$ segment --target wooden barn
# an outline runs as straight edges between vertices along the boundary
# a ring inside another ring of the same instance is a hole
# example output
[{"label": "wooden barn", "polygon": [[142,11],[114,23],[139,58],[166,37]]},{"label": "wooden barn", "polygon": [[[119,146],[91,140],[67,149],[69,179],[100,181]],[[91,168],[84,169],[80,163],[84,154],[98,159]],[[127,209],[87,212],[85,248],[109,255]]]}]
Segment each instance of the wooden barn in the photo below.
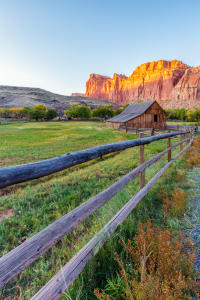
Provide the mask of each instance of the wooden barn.
[{"label": "wooden barn", "polygon": [[155,101],[151,101],[149,102],[134,104],[130,104],[123,112],[116,116],[108,120],[107,119],[106,126],[109,127],[119,129],[120,125],[123,125],[128,127],[139,128],[148,128],[163,129],[165,128],[166,120],[166,115],[164,111],[159,104]]}]

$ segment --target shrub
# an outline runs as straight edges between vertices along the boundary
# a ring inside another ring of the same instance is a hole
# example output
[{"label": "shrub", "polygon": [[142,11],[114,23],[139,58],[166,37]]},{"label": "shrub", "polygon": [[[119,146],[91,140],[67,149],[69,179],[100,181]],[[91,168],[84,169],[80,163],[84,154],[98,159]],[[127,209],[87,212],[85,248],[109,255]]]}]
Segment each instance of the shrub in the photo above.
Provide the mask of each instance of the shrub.
[{"label": "shrub", "polygon": [[[136,235],[133,239],[133,241],[129,240],[125,246],[121,243],[126,253],[126,261],[129,262],[125,264],[122,258],[116,253],[116,260],[118,264],[120,274],[123,279],[125,287],[123,294],[121,294],[121,298],[129,300],[132,299],[138,300],[147,299],[151,300],[158,299],[172,299],[176,300],[183,299],[192,299],[189,292],[194,291],[198,297],[198,293],[199,285],[194,277],[193,268],[196,256],[190,253],[188,249],[192,247],[191,242],[185,250],[182,240],[182,235],[177,236],[168,229],[163,230],[158,227],[154,228],[149,220],[145,225],[138,223],[138,230]],[[105,294],[105,291],[99,292],[99,290],[95,288],[95,294],[98,299],[109,299],[109,296]],[[127,265],[133,266],[127,270]]]}]

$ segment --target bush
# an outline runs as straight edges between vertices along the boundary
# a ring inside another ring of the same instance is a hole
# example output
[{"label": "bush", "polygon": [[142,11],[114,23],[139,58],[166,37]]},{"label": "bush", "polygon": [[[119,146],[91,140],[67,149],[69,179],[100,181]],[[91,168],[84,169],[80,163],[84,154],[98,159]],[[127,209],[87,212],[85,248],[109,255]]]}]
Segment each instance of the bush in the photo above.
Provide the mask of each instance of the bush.
[{"label": "bush", "polygon": [[[168,229],[163,230],[157,226],[154,228],[149,220],[146,224],[138,223],[138,230],[136,235],[133,239],[133,241],[129,240],[125,245],[120,241],[126,253],[126,262],[115,253],[117,263],[122,281],[121,285],[124,287],[123,293],[120,295],[122,299],[134,299],[138,300],[147,299],[151,300],[158,299],[172,299],[176,300],[183,299],[193,299],[190,295],[191,288],[195,291],[197,296],[198,296],[199,285],[193,277],[192,279],[194,262],[196,258],[196,255],[190,253],[189,249],[193,247],[191,243],[187,244],[187,248],[184,248],[181,235],[177,236]],[[114,299],[106,295],[104,291],[100,292],[97,288],[93,291],[98,299]],[[110,290],[110,286],[107,284],[107,290]]]}]

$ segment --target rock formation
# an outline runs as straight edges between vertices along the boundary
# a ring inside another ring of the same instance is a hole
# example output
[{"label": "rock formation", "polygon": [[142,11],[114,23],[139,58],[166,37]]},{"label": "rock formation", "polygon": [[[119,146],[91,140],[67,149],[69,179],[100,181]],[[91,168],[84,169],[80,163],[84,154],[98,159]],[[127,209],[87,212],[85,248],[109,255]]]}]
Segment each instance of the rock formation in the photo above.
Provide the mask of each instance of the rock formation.
[{"label": "rock formation", "polygon": [[[181,105],[186,108],[191,108],[196,107],[200,108],[200,66],[199,66],[195,68],[188,68],[185,72],[185,73],[174,88],[173,88],[171,96],[171,101],[170,106],[171,104],[172,108],[176,108]],[[167,105],[167,101],[165,101],[166,103]]]},{"label": "rock formation", "polygon": [[95,74],[91,74],[89,79],[86,84],[86,92],[85,96],[98,99],[102,99],[113,102],[122,104],[131,103],[137,103],[139,99],[145,102],[155,100],[159,102],[162,107],[166,107],[178,108],[183,107],[187,108],[200,107],[200,67],[192,68],[180,61],[174,60],[171,61],[159,60],[160,61],[143,64],[136,68],[136,69],[129,78],[123,75],[114,74],[113,78],[108,77]]}]

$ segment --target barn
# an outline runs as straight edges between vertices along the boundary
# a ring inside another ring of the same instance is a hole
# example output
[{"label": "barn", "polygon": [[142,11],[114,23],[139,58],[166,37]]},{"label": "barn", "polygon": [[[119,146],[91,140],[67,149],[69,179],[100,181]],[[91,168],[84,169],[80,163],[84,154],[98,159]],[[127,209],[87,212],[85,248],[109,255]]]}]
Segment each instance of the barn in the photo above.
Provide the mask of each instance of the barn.
[{"label": "barn", "polygon": [[130,104],[123,112],[116,116],[106,121],[106,126],[112,128],[119,129],[120,125],[123,125],[128,127],[139,128],[148,128],[163,129],[165,128],[166,120],[166,115],[164,111],[159,104],[155,101],[149,101],[151,102],[147,102],[135,104]]}]

